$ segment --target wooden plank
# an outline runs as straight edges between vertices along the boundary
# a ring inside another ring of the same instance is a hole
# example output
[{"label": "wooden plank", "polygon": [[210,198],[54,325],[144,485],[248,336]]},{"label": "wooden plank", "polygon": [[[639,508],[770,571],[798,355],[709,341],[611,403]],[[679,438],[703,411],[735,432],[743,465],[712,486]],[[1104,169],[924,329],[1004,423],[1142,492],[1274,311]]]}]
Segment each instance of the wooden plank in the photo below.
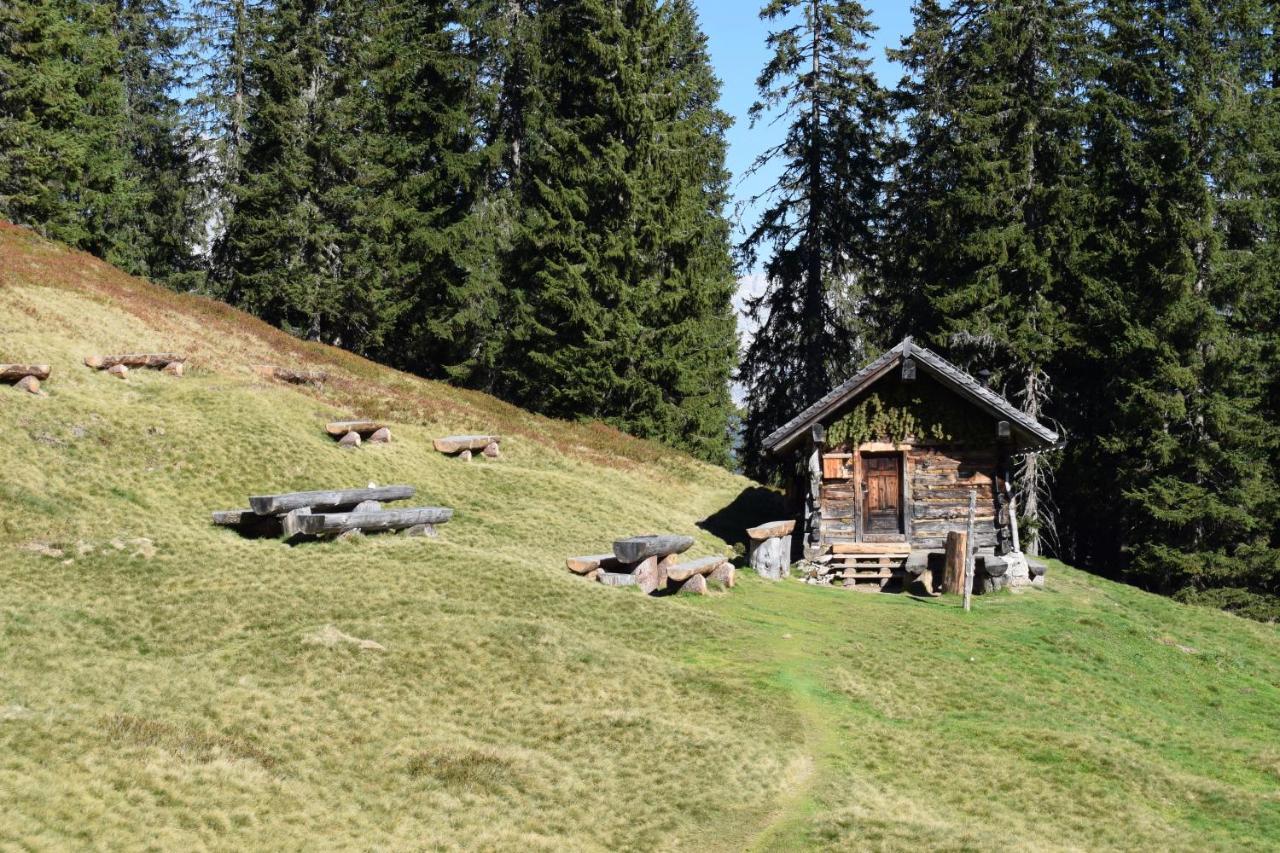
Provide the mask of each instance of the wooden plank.
[{"label": "wooden plank", "polygon": [[130,368],[141,367],[160,369],[171,363],[182,363],[186,361],[186,357],[175,353],[128,353],[124,354],[100,355],[96,354],[85,357],[84,362],[88,367],[100,370],[107,369],[120,364]]},{"label": "wooden plank", "polygon": [[440,524],[449,521],[453,514],[452,508],[436,507],[421,507],[416,508],[357,513],[323,513],[297,516],[299,530],[306,535],[334,535],[353,530],[372,531],[403,529],[421,524]]},{"label": "wooden plank", "polygon": [[624,586],[632,586],[636,585],[636,577],[630,572],[614,572],[600,569],[595,577],[598,582],[607,586],[619,587]]},{"label": "wooden plank", "polygon": [[448,453],[455,453],[467,450],[475,451],[482,450],[490,444],[500,444],[501,438],[495,435],[454,435],[435,439],[432,444],[437,452]]},{"label": "wooden plank", "polygon": [[695,575],[709,575],[718,570],[721,565],[727,562],[726,558],[722,556],[709,556],[687,562],[670,565],[667,570],[668,577],[671,581],[682,582]]},{"label": "wooden plank", "polygon": [[900,554],[907,555],[911,549],[910,543],[904,542],[877,543],[869,542],[845,542],[833,544],[832,551],[836,554]]},{"label": "wooden plank", "polygon": [[976,492],[970,492],[966,536],[964,594],[964,611],[970,611],[974,575],[975,556],[974,537],[975,509],[976,501]]},{"label": "wooden plank", "polygon": [[667,534],[647,534],[618,540],[613,543],[613,553],[622,563],[637,563],[651,556],[663,556],[682,553],[692,546],[694,541],[690,536]]},{"label": "wooden plank", "polygon": [[326,431],[329,435],[340,438],[350,432],[354,432],[362,436],[375,432],[385,426],[381,422],[369,420],[348,420],[331,422],[326,425]]},{"label": "wooden plank", "polygon": [[602,568],[609,571],[617,571],[622,565],[611,552],[607,554],[594,555],[566,558],[567,569],[577,574],[586,574],[594,570]]},{"label": "wooden plank", "polygon": [[415,493],[415,487],[407,485],[392,485],[379,487],[310,491],[271,495],[253,496],[248,499],[254,512],[260,515],[279,515],[298,508],[308,507],[314,510],[336,510],[353,507],[365,500],[393,501],[411,498]]},{"label": "wooden plank", "polygon": [[760,540],[788,535],[793,532],[796,522],[792,520],[781,520],[767,523],[746,529],[747,536],[753,540]]},{"label": "wooden plank", "polygon": [[38,380],[47,380],[52,369],[49,364],[10,364],[0,364],[0,381],[7,382],[15,382],[29,376],[33,376]]},{"label": "wooden plank", "polygon": [[964,584],[965,564],[967,553],[967,538],[965,533],[958,531],[953,531],[948,534],[946,541],[945,567],[943,582],[943,592],[949,594],[962,594]]}]

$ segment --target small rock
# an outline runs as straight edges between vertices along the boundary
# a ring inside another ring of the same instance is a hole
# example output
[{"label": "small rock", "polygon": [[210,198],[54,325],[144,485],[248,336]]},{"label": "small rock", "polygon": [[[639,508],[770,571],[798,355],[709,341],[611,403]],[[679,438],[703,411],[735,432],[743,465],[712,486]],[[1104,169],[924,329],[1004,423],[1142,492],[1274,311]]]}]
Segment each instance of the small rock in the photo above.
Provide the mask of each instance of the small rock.
[{"label": "small rock", "polygon": [[303,645],[321,645],[331,649],[341,644],[354,645],[363,650],[378,651],[386,651],[385,647],[373,640],[363,639],[346,634],[332,625],[327,625],[314,634],[304,637],[302,641]]},{"label": "small rock", "polygon": [[15,383],[15,387],[38,396],[47,396],[46,392],[41,390],[39,380],[34,376],[26,376]]},{"label": "small rock", "polygon": [[458,458],[465,462],[469,462],[472,458],[472,453],[469,449],[465,450],[458,454]]},{"label": "small rock", "polygon": [[162,368],[162,372],[169,375],[177,377],[182,377],[184,373],[184,363],[175,361],[169,363]]},{"label": "small rock", "polygon": [[79,541],[76,546],[77,554],[83,556],[92,553],[95,549],[95,547],[91,542]]},{"label": "small rock", "polygon": [[157,550],[152,541],[148,538],[143,537],[132,540],[136,550],[130,555],[134,557],[141,557],[144,559],[149,559],[155,556]]},{"label": "small rock", "polygon": [[495,442],[491,442],[483,448],[482,452],[485,457],[497,459],[500,455],[500,451],[499,444]]},{"label": "small rock", "polygon": [[387,427],[382,427],[371,434],[368,440],[371,443],[391,443],[391,433]]},{"label": "small rock", "polygon": [[422,537],[433,538],[439,535],[434,525],[430,524],[418,524],[407,528],[402,531],[402,535],[412,537]]},{"label": "small rock", "polygon": [[107,373],[122,379],[126,378],[129,372],[128,367],[122,364],[116,364],[106,370]]},{"label": "small rock", "polygon": [[340,447],[351,448],[359,447],[361,444],[361,437],[356,431],[349,431],[340,438],[338,442]]}]

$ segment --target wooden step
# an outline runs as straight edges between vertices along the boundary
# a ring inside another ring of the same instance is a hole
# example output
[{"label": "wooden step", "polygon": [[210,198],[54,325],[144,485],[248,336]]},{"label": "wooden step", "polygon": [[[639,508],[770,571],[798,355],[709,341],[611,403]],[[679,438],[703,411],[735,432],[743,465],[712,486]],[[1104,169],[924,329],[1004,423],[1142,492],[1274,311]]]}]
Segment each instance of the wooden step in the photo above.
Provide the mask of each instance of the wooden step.
[{"label": "wooden step", "polygon": [[890,571],[884,571],[880,572],[845,572],[840,575],[841,578],[847,580],[873,580],[890,579],[894,577],[897,573]]},{"label": "wooden step", "polygon": [[910,553],[911,545],[906,542],[883,543],[875,542],[838,542],[832,544],[832,552],[837,555],[867,554],[880,555],[900,555],[905,556]]}]

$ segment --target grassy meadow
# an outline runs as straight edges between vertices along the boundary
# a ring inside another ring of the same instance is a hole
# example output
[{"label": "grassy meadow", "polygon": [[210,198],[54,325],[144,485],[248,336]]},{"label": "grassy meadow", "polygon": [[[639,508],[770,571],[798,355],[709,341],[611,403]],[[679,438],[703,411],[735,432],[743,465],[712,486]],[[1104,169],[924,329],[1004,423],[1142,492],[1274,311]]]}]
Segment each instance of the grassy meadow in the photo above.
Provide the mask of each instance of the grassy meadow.
[{"label": "grassy meadow", "polygon": [[[731,593],[659,599],[588,583],[564,571],[565,555],[600,552],[617,536],[656,530],[694,534],[693,556],[732,551],[744,525],[768,519],[775,497],[749,481],[598,425],[570,425],[534,416],[490,398],[391,371],[340,351],[298,341],[212,301],[168,293],[8,226],[0,226],[0,361],[52,363],[46,398],[0,389],[0,849],[198,849],[789,850],[801,848],[942,849],[1273,849],[1280,846],[1280,630],[1179,604],[1053,563],[1046,590],[979,598],[968,615],[952,600],[855,593],[745,577]],[[415,484],[418,504],[454,506],[457,514],[434,541],[386,535],[292,547],[210,526],[209,511],[245,506],[248,494],[369,484]],[[182,380],[138,369],[124,382],[81,365],[89,352],[176,350],[192,358]],[[395,442],[345,452],[323,433],[324,421],[357,415],[387,419]],[[474,430],[502,434],[503,458],[462,463],[431,451],[432,436]],[[324,388],[289,387],[254,374],[256,363],[329,370]]]}]

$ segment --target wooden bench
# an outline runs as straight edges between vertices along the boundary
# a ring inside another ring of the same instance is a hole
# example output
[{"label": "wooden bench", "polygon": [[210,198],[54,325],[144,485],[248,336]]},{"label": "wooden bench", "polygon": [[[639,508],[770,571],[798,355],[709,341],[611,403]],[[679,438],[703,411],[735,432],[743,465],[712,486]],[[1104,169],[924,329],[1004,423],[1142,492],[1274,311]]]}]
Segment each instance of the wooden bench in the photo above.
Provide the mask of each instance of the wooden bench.
[{"label": "wooden bench", "polygon": [[453,515],[453,509],[442,507],[424,507],[384,510],[381,502],[408,499],[416,493],[414,487],[406,485],[311,491],[267,495],[250,496],[250,509],[216,511],[211,515],[214,525],[230,527],[247,536],[282,536],[291,541],[309,537],[329,537],[362,534],[366,532],[397,530],[413,535],[435,536],[435,526],[449,521]]},{"label": "wooden bench", "polygon": [[453,455],[465,461],[469,461],[475,451],[480,451],[486,458],[499,458],[501,437],[494,435],[480,435],[455,435],[434,439],[433,446],[439,452],[449,455]]},{"label": "wooden bench", "polygon": [[91,355],[84,358],[85,365],[93,369],[106,371],[119,378],[125,378],[131,368],[144,368],[157,369],[167,374],[178,377],[183,376],[186,357],[175,353],[125,353],[127,354]]},{"label": "wooden bench", "polygon": [[663,534],[647,534],[614,541],[613,553],[566,558],[566,566],[569,571],[608,586],[637,586],[647,594],[673,593],[688,594],[706,594],[709,582],[718,582],[726,588],[735,586],[735,568],[724,556],[709,556],[683,563],[678,561],[678,556],[694,544],[691,536]]},{"label": "wooden bench", "polygon": [[20,389],[39,396],[45,396],[46,392],[41,390],[40,383],[48,378],[51,372],[51,367],[46,364],[0,364],[0,382],[12,385]]},{"label": "wooden bench", "polygon": [[391,434],[388,427],[381,422],[370,420],[348,420],[329,422],[325,428],[327,433],[338,440],[338,444],[342,447],[348,448],[359,447],[364,440],[374,443],[389,443],[391,439]]}]

